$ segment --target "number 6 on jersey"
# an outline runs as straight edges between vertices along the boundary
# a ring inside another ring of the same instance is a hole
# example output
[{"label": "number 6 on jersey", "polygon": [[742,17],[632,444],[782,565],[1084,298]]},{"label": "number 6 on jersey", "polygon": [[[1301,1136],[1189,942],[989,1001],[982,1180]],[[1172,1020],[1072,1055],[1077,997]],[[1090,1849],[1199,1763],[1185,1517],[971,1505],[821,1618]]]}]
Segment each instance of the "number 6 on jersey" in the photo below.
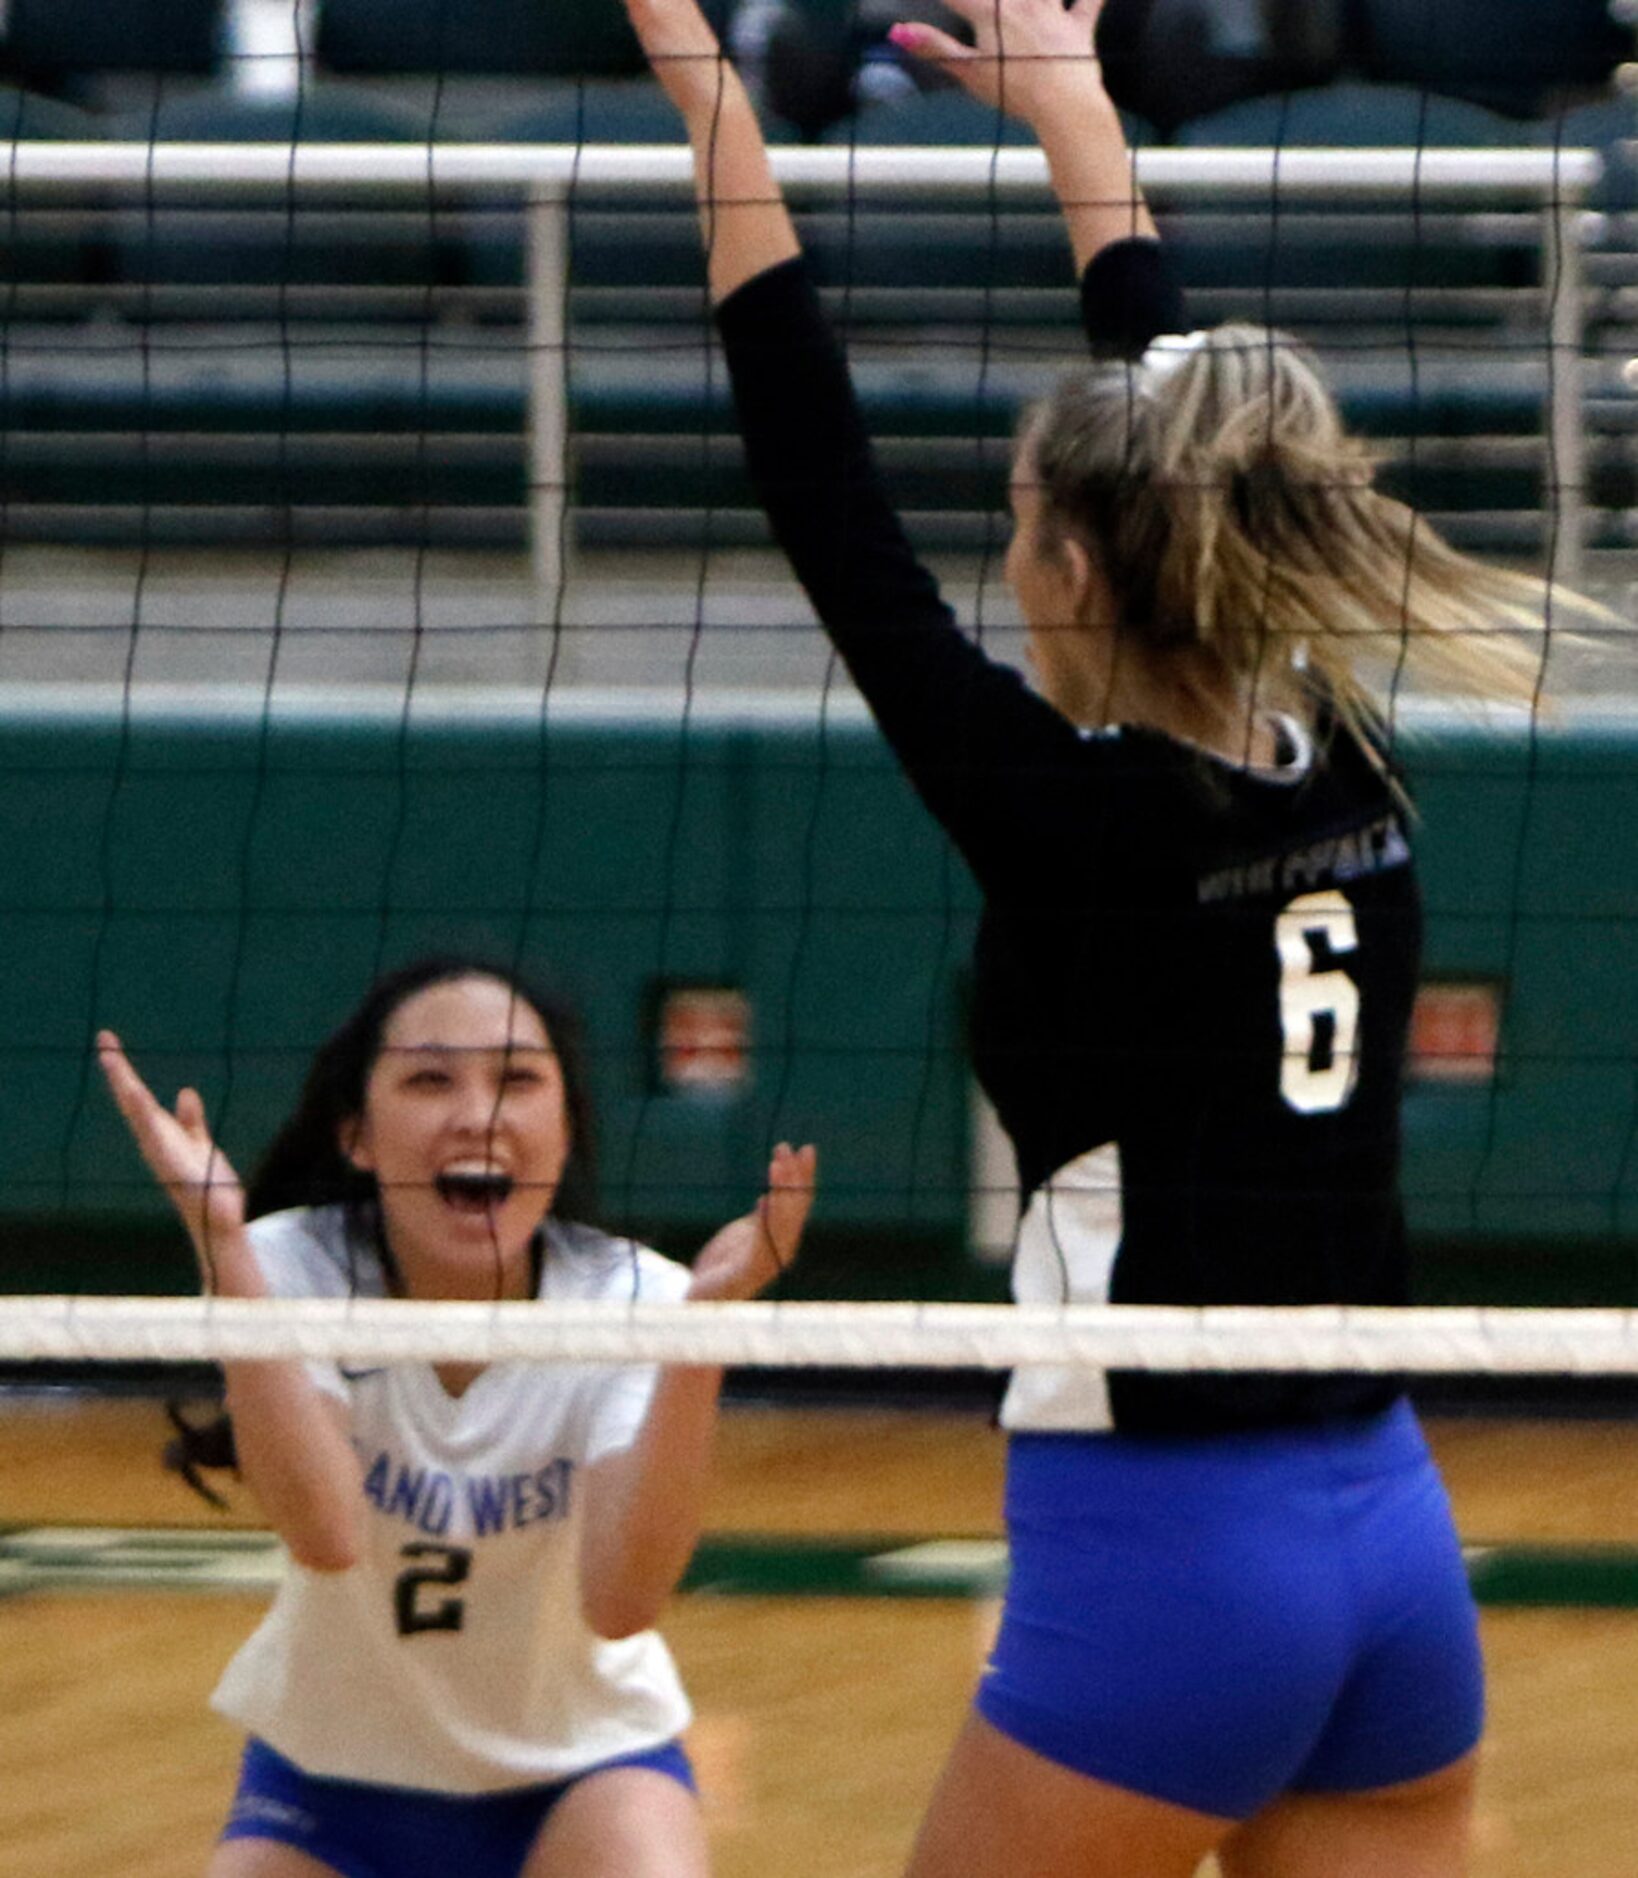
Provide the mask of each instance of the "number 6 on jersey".
[{"label": "number 6 on jersey", "polygon": [[1282,1037],[1281,1094],[1287,1106],[1303,1114],[1335,1112],[1347,1103],[1357,1082],[1360,997],[1353,979],[1342,969],[1323,968],[1318,949],[1322,941],[1332,958],[1358,949],[1358,937],[1352,908],[1343,893],[1333,890],[1302,895],[1290,901],[1277,917],[1275,939],[1281,967],[1279,997]]}]

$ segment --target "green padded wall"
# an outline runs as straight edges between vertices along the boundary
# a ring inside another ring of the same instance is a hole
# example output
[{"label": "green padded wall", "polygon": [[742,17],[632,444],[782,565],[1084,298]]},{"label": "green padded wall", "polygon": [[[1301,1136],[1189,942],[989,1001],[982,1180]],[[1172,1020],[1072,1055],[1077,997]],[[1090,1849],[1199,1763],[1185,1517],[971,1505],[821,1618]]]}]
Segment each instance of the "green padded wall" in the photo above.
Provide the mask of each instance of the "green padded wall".
[{"label": "green padded wall", "polygon": [[[156,1084],[198,1081],[227,1150],[247,1166],[283,1111],[311,1049],[380,965],[460,945],[550,968],[586,1011],[603,1126],[607,1215],[685,1251],[754,1193],[766,1144],[775,1134],[820,1141],[826,1164],[810,1290],[957,1295],[996,1285],[965,1253],[968,1087],[961,1040],[961,996],[975,903],[970,883],[863,721],[694,719],[680,726],[559,712],[457,717],[334,709],[262,715],[248,704],[238,714],[133,716],[49,707],[0,711],[0,942],[0,1211],[15,1249],[13,1285],[110,1291],[175,1287],[187,1278],[176,1235],[107,1102],[87,1050],[96,1025],[113,1024]],[[1407,1103],[1407,1192],[1418,1241],[1482,1263],[1489,1250],[1542,1296],[1632,1283],[1638,1239],[1634,1042],[1638,1037],[1638,716],[1610,716],[1496,733],[1449,723],[1406,731],[1403,745],[1421,806],[1430,975],[1505,980],[1504,1062],[1495,1088],[1413,1088]],[[736,984],[754,1003],[754,1078],[732,1099],[657,1093],[645,1025],[656,985],[668,981]]]}]

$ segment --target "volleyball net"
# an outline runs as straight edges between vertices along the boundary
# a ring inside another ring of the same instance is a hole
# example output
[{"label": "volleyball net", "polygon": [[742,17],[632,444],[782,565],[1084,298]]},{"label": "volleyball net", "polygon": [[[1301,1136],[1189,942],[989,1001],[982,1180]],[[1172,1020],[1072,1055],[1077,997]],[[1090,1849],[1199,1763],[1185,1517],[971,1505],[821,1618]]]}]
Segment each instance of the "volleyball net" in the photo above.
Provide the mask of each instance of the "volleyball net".
[{"label": "volleyball net", "polygon": [[[334,1353],[994,1368],[1031,1365],[1627,1371],[1638,1295],[1637,705],[1596,624],[1562,650],[1547,620],[1541,710],[1467,720],[1393,682],[1391,731],[1422,811],[1429,973],[1412,1040],[1405,1179],[1414,1240],[1435,1261],[1445,1313],[1022,1311],[997,1305],[1017,1195],[961,1040],[972,888],[897,776],[774,557],[744,482],[703,292],[687,151],[677,142],[603,140],[605,93],[571,86],[557,132],[465,139],[438,91],[416,138],[343,127],[333,93],[304,86],[281,135],[254,135],[254,103],[156,95],[144,134],[110,136],[88,110],[5,145],[5,227],[15,263],[0,306],[0,763],[8,780],[0,816],[0,1215],[16,1250],[0,1362]],[[1133,170],[1177,251],[1200,324],[1238,315],[1292,330],[1318,353],[1393,486],[1459,543],[1627,605],[1632,514],[1628,324],[1638,242],[1601,150],[1566,121],[1459,143],[1424,96],[1404,141],[1383,147],[1305,145],[1281,108],[1244,147],[1138,135]],[[777,1303],[679,1310],[270,1304],[130,1295],[191,1287],[180,1238],[101,1091],[92,1038],[113,1023],[158,1089],[198,1085],[222,1144],[243,1165],[271,1135],[316,1044],[384,966],[449,948],[555,967],[589,1018],[610,1225],[683,1253],[755,1197],[769,1140],[816,1139],[827,1164],[811,1254]],[[1020,644],[999,580],[1007,458],[1019,409],[1081,355],[1068,253],[1039,152],[1003,140],[889,143],[920,104],[773,151],[855,372],[893,493],[969,628],[1006,653]]]},{"label": "volleyball net", "polygon": [[0,1360],[251,1361],[290,1356],[357,1362],[649,1362],[789,1368],[997,1370],[1046,1365],[1179,1371],[1337,1372],[1618,1377],[1638,1373],[1638,1319],[1630,1310],[1433,1308],[895,1304],[758,1302],[727,1304],[458,1303],[397,1300],[96,1299],[42,1296],[0,1299]]}]

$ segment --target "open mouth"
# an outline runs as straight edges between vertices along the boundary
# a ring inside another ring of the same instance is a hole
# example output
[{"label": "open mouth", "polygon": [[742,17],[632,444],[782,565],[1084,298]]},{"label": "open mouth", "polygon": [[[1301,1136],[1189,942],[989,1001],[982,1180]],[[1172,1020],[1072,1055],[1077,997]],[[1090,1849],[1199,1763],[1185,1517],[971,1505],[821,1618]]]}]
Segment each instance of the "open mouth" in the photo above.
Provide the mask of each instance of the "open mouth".
[{"label": "open mouth", "polygon": [[481,1213],[503,1204],[513,1191],[514,1183],[512,1175],[499,1171],[474,1171],[445,1171],[437,1176],[434,1185],[446,1204],[460,1212]]}]

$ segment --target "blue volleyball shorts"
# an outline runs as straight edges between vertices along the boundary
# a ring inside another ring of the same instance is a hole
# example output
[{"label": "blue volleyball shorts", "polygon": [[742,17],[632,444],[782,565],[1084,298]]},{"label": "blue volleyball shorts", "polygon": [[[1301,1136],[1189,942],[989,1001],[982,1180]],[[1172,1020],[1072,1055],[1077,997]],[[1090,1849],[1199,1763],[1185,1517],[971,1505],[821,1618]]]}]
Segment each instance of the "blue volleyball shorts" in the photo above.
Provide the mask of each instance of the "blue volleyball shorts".
[{"label": "blue volleyball shorts", "polygon": [[310,1776],[254,1737],[245,1749],[238,1788],[222,1839],[271,1839],[293,1847],[348,1878],[516,1878],[553,1807],[580,1779],[617,1768],[652,1768],[694,1792],[693,1774],[685,1752],[677,1742],[594,1766],[567,1780],[475,1796],[459,1796]]},{"label": "blue volleyball shorts", "polygon": [[1429,1775],[1471,1751],[1483,1730],[1483,1682],[1476,1614],[1445,1493],[1412,1410],[1405,1402],[1367,1420],[1202,1438],[1015,1434],[1009,1448],[1006,1514],[1013,1561],[1000,1632],[977,1696],[977,1710],[1004,1734],[1053,1761],[1106,1782],[1217,1816],[1244,1820],[1286,1792],[1340,1793],[1378,1788]]}]

